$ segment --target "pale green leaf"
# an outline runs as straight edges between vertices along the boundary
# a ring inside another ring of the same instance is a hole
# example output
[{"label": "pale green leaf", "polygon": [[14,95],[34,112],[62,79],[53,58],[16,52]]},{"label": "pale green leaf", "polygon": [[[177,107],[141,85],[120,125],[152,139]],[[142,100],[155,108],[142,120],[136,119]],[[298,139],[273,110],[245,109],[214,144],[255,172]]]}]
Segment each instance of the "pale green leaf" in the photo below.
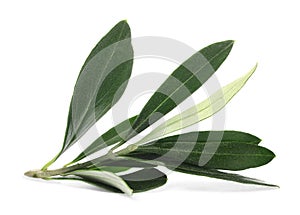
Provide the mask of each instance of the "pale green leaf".
[{"label": "pale green leaf", "polygon": [[256,69],[257,65],[245,75],[241,77],[233,82],[220,89],[207,99],[197,105],[192,107],[168,120],[164,123],[155,128],[155,129],[136,144],[142,144],[155,139],[159,138],[176,131],[187,127],[197,123],[211,116],[223,108],[239,91],[246,83],[248,79],[249,79]]},{"label": "pale green leaf", "polygon": [[106,184],[116,188],[129,195],[130,195],[134,192],[133,191],[122,178],[118,176],[111,172],[94,170],[80,170],[69,173],[68,175],[74,175],[86,180],[89,179],[95,181],[93,182],[98,182]]}]

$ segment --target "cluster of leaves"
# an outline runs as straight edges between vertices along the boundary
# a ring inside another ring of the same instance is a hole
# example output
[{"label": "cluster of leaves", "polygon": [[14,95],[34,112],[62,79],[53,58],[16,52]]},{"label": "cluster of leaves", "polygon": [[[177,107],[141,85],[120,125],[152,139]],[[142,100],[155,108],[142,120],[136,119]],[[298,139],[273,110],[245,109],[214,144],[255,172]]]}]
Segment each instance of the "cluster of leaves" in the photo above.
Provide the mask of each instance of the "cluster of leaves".
[{"label": "cluster of leaves", "polygon": [[[248,133],[237,131],[198,131],[170,136],[166,135],[197,123],[211,116],[225,106],[231,99],[244,85],[256,69],[256,66],[247,74],[219,90],[212,95],[206,100],[159,125],[141,140],[122,149],[118,148],[157,121],[172,110],[200,87],[209,79],[225,60],[231,51],[233,44],[231,40],[216,43],[203,48],[188,59],[170,75],[153,95],[138,115],[130,118],[110,129],[93,142],[71,162],[61,169],[53,170],[48,170],[49,166],[57,160],[60,156],[86,133],[120,98],[125,89],[131,74],[133,62],[133,52],[130,29],[126,21],[121,21],[116,25],[105,35],[91,52],[82,68],[75,86],[70,106],[65,137],[62,148],[59,153],[40,170],[26,172],[27,176],[59,180],[79,180],[117,192],[123,192],[129,194],[149,190],[164,185],[168,177],[156,167],[163,166],[175,171],[248,184],[275,186],[258,180],[220,170],[229,170],[233,171],[256,167],[264,165],[271,161],[275,156],[273,152],[259,145],[260,139]],[[97,152],[110,146],[108,153],[92,160],[80,163],[80,161]],[[208,156],[208,161],[202,164],[198,163],[203,156]]]}]

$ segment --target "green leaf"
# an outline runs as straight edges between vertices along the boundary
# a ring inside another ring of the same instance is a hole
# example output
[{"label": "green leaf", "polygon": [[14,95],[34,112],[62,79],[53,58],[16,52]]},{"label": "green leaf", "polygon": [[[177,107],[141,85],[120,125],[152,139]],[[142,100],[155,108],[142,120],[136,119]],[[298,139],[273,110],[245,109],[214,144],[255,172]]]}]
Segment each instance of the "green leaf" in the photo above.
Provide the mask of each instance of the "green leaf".
[{"label": "green leaf", "polygon": [[75,85],[74,91],[70,107],[70,112],[63,150],[65,150],[73,144],[77,140],[99,119],[118,101],[125,89],[132,70],[133,58],[133,51],[130,38],[130,29],[126,21],[121,21],[105,36],[101,40],[92,51],[84,64],[77,81]]},{"label": "green leaf", "polygon": [[94,170],[78,170],[67,174],[70,175],[74,175],[80,177],[82,180],[89,181],[96,183],[98,182],[99,183],[105,184],[116,188],[129,195],[131,195],[133,191],[122,178],[118,176],[111,172]]},{"label": "green leaf", "polygon": [[176,131],[187,127],[197,123],[211,116],[223,108],[240,90],[246,83],[258,66],[256,64],[253,69],[243,76],[231,83],[220,89],[207,99],[193,107],[190,108],[180,114],[173,117],[157,127],[141,140],[136,144],[142,144],[161,137]]},{"label": "green leaf", "polygon": [[[153,189],[157,188],[164,185],[167,181],[167,176],[163,173],[156,169],[152,168],[153,169],[145,169],[141,170],[128,174],[120,176],[119,177],[126,182],[126,184],[130,186],[130,187],[134,193],[147,191]],[[77,180],[94,185],[95,186],[106,189],[113,192],[118,192],[122,191],[121,189],[113,185],[111,185],[98,179],[97,177],[81,177],[80,175],[80,178],[68,177],[59,177],[53,178],[51,179],[58,180]],[[103,172],[101,171],[97,170],[99,171],[97,172]]]},{"label": "green leaf", "polygon": [[129,174],[121,176],[132,189],[133,189],[134,193],[147,191],[153,189],[157,188],[164,185],[167,181],[167,176],[159,170],[153,168],[151,169],[145,169]]},{"label": "green leaf", "polygon": [[[259,144],[261,141],[261,139],[251,134],[245,132],[237,131],[233,131],[228,130],[224,131],[201,131],[186,133],[184,134],[171,136],[163,138],[157,141],[154,141],[151,143],[156,142],[160,142],[160,143],[176,141],[178,140],[182,141],[186,141],[197,140],[197,142],[201,142],[206,143],[207,141],[212,142],[216,142],[220,141],[225,142],[240,143],[244,143]],[[150,143],[143,145],[146,146],[152,144]]]},{"label": "green leaf", "polygon": [[131,130],[128,135],[127,140],[139,133],[161,118],[161,117],[169,112],[188,97],[206,82],[220,66],[229,54],[233,45],[233,41],[229,40],[213,44],[201,50],[192,56],[176,69],[159,88],[150,99],[144,107],[135,122]]},{"label": "green leaf", "polygon": [[193,165],[183,163],[178,167],[175,167],[177,168],[171,166],[171,169],[179,172],[196,175],[203,176],[225,180],[230,181],[247,184],[262,185],[264,186],[277,187],[276,185],[266,183],[257,179],[246,177],[236,174],[231,173],[227,173],[220,171],[212,169],[209,169]]},{"label": "green leaf", "polygon": [[131,35],[129,26],[126,21],[121,21],[110,30],[100,41],[92,51],[85,62],[81,70],[75,86],[69,110],[67,125],[63,146],[59,154],[43,167],[44,170],[49,166],[65,151],[87,132],[89,128],[95,124],[119,99],[123,93],[126,87],[131,74],[133,62],[133,49],[131,43]]},{"label": "green leaf", "polygon": [[121,138],[128,133],[130,127],[136,118],[138,116],[135,116],[125,120],[114,127],[110,129],[98,138],[77,156],[73,161],[68,164],[71,164],[77,162],[81,160],[87,156],[92,154],[114,144],[119,142],[124,139]]},{"label": "green leaf", "polygon": [[275,156],[273,152],[263,147],[256,145],[260,140],[252,135],[244,133],[238,132],[236,136],[234,135],[230,136],[230,134],[235,134],[237,131],[224,131],[224,139],[221,135],[223,131],[210,131],[211,135],[203,132],[192,132],[165,138],[140,146],[133,152],[128,154],[128,156],[146,159],[152,159],[157,158],[158,161],[166,162],[166,159],[177,161],[178,165],[182,162],[214,169],[239,170],[261,166],[270,162]]}]

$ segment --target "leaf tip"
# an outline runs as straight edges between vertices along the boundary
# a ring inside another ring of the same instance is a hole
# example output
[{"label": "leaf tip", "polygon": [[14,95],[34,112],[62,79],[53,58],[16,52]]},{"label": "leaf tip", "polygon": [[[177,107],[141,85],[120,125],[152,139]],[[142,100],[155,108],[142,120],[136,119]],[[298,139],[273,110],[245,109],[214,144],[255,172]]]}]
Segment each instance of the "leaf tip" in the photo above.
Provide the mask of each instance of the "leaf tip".
[{"label": "leaf tip", "polygon": [[273,184],[263,183],[262,185],[269,187],[276,188],[280,188],[280,186],[278,185]]},{"label": "leaf tip", "polygon": [[258,65],[258,62],[256,62],[256,63],[252,69],[253,70],[251,70],[253,74],[256,69],[257,69]]},{"label": "leaf tip", "polygon": [[226,42],[232,45],[235,43],[235,40],[227,40]]},{"label": "leaf tip", "polygon": [[121,22],[125,23],[128,23],[128,21],[129,20],[125,19],[119,22],[123,23]]},{"label": "leaf tip", "polygon": [[224,43],[222,44],[226,45],[227,48],[230,52],[231,50],[232,49],[235,42],[235,40],[227,40],[220,43]]},{"label": "leaf tip", "polygon": [[133,190],[131,189],[127,189],[129,190],[125,192],[126,195],[131,196],[133,195]]},{"label": "leaf tip", "polygon": [[126,31],[130,31],[130,27],[128,23],[127,19],[123,19],[125,20],[121,20],[121,21],[117,23],[115,27],[118,26],[121,28],[124,28],[128,30]]}]

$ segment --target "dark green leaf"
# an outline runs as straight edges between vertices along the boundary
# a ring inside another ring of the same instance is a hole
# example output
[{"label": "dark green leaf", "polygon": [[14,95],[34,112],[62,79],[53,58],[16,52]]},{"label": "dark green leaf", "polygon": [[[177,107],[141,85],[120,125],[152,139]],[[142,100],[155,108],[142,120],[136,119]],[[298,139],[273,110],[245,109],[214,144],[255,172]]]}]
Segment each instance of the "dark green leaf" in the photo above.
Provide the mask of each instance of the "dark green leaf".
[{"label": "dark green leaf", "polygon": [[63,152],[76,141],[100,118],[116,103],[126,88],[127,82],[131,74],[133,61],[133,51],[130,39],[130,29],[126,21],[121,21],[105,36],[101,40],[92,51],[88,57],[82,68],[76,83],[69,111],[68,123],[63,148]]},{"label": "dark green leaf", "polygon": [[178,140],[183,141],[188,141],[197,140],[197,142],[201,142],[205,143],[208,141],[213,142],[217,142],[222,140],[222,142],[243,143],[256,144],[256,145],[260,143],[261,139],[251,134],[245,132],[237,131],[231,131],[225,130],[227,131],[201,131],[186,133],[184,134],[171,136],[160,139],[151,143],[145,144],[145,146],[157,142],[163,143],[164,142],[174,142]]},{"label": "dark green leaf", "polygon": [[240,183],[249,184],[262,185],[266,186],[277,187],[276,185],[269,184],[259,180],[247,177],[242,176],[237,174],[228,173],[212,169],[209,169],[193,165],[187,164],[181,164],[180,166],[175,168],[171,166],[171,169],[179,172],[196,175],[203,176],[220,179],[237,182]]},{"label": "dark green leaf", "polygon": [[[136,172],[120,176],[129,186],[133,191],[134,193],[147,191],[153,189],[157,188],[164,185],[167,181],[167,176],[163,173],[156,169],[152,168],[153,169],[145,169],[137,171]],[[93,177],[81,177],[77,178],[70,176],[72,177],[59,177],[53,178],[51,179],[62,180],[77,180],[88,183],[95,186],[106,189],[113,192],[118,192],[116,193],[122,192],[121,190],[105,183],[100,180],[96,179]]]},{"label": "dark green leaf", "polygon": [[167,176],[163,173],[156,169],[152,168],[153,169],[145,169],[129,174],[121,176],[126,182],[133,190],[134,193],[147,191],[153,189],[157,188],[164,185],[167,181]]},{"label": "dark green leaf", "polygon": [[[127,156],[145,159],[157,159],[158,161],[167,162],[168,160],[177,161],[178,165],[182,162],[214,169],[239,170],[261,166],[266,164],[272,160],[275,156],[273,152],[263,147],[256,145],[260,140],[252,135],[240,132],[230,131],[225,131],[224,139],[220,139],[220,131],[211,131],[212,135],[212,139],[208,138],[209,136],[207,132],[192,132],[165,138],[140,146],[133,152]],[[214,136],[219,138],[215,140]]]},{"label": "dark green leaf", "polygon": [[116,143],[124,139],[121,138],[128,133],[130,126],[136,118],[138,116],[134,116],[129,119],[127,119],[110,129],[98,138],[81,153],[69,164],[77,162],[81,160],[87,156],[92,154]]},{"label": "dark green leaf", "polygon": [[229,40],[213,44],[199,51],[187,60],[172,73],[153,95],[144,107],[136,120],[127,138],[129,139],[139,133],[158,120],[173,109],[188,97],[208,80],[219,67],[227,57],[229,54],[233,45],[233,41]]}]

